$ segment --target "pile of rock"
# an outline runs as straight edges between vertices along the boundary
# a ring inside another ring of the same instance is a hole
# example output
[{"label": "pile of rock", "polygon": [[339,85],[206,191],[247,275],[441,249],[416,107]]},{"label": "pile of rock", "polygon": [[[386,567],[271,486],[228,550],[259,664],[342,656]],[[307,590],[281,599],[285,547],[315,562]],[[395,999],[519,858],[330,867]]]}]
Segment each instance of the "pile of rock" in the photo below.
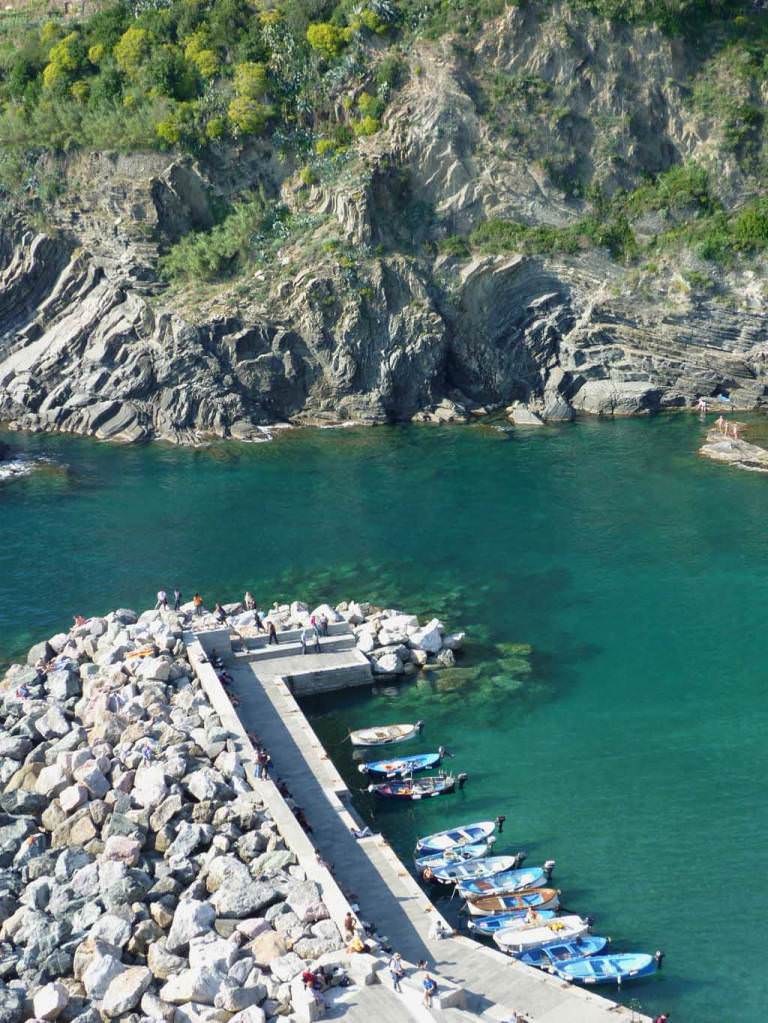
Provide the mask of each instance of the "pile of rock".
[{"label": "pile of rock", "polygon": [[392,609],[381,610],[366,604],[352,603],[340,611],[353,626],[357,640],[357,647],[369,657],[374,673],[381,675],[407,675],[428,667],[452,667],[455,663],[455,653],[464,646],[465,632],[447,633],[440,619],[434,618],[422,626],[417,616]]},{"label": "pile of rock", "polygon": [[19,1023],[26,1019],[92,1023],[107,1019],[138,1023],[152,1019],[185,1023],[261,1023],[290,1012],[301,988],[300,973],[319,958],[342,947],[341,935],[322,901],[319,885],[307,878],[247,778],[237,739],[225,730],[193,675],[181,637],[185,614],[120,610],[95,618],[30,649],[26,665],[11,665],[0,691],[0,1023]]},{"label": "pile of rock", "polygon": [[[266,621],[273,621],[278,632],[303,628],[312,621],[318,622],[324,619],[330,624],[344,622],[351,626],[356,637],[356,647],[369,658],[374,674],[388,676],[415,674],[419,669],[452,667],[455,663],[455,653],[464,646],[465,632],[447,633],[441,620],[434,618],[422,626],[417,616],[392,609],[382,609],[371,604],[344,601],[333,607],[325,603],[314,608],[301,601],[295,601],[290,604],[275,605],[262,617]],[[229,623],[244,635],[250,633],[255,620],[254,612],[244,611],[242,604],[222,605],[230,616]],[[201,627],[210,627],[212,620],[201,618]]]}]

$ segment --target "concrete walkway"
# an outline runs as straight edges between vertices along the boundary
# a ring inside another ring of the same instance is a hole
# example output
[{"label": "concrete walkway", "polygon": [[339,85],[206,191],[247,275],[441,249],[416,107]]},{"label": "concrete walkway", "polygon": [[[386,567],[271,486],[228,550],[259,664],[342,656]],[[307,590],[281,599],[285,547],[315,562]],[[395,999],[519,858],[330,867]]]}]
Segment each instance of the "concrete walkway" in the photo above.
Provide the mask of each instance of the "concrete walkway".
[{"label": "concrete walkway", "polygon": [[[537,1023],[608,1023],[616,1018],[647,1023],[647,1019],[590,992],[577,988],[517,962],[469,938],[459,936],[437,941],[429,939],[430,926],[440,915],[380,834],[356,841],[350,827],[361,825],[352,808],[350,794],[279,674],[265,674],[266,662],[251,663],[236,654],[228,664],[239,701],[237,711],[247,731],[256,734],[272,754],[275,776],[284,780],[312,826],[311,839],[351,901],[359,904],[361,918],[372,923],[410,963],[426,958],[438,976],[461,986],[467,994],[466,1010],[446,1009],[439,1012],[439,1019],[459,1023],[476,1017],[499,1023],[510,1018],[513,1008]],[[416,1020],[433,1015],[420,1008],[415,990],[409,1012]],[[403,1004],[398,1015],[383,1017],[402,1020]],[[276,658],[269,667],[282,671]]]}]

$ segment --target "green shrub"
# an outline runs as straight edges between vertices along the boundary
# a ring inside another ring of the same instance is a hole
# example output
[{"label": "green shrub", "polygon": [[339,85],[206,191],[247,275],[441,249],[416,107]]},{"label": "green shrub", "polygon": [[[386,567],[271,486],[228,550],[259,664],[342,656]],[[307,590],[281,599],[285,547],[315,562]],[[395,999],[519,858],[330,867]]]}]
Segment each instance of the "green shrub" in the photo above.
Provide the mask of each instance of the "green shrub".
[{"label": "green shrub", "polygon": [[465,237],[458,235],[451,235],[441,241],[439,246],[440,252],[451,257],[462,258],[467,258],[471,253],[470,247]]},{"label": "green shrub", "polygon": [[320,22],[309,25],[306,32],[306,38],[310,46],[323,57],[329,60],[339,56],[346,45],[347,39],[344,31],[337,26],[327,22]]},{"label": "green shrub", "polygon": [[315,151],[318,156],[324,156],[334,152],[336,148],[336,143],[330,139],[323,138],[316,141],[315,146]]},{"label": "green shrub", "polygon": [[146,29],[133,26],[126,30],[114,48],[113,52],[118,68],[130,77],[136,75],[141,64],[148,54],[150,47],[149,33]]},{"label": "green shrub", "polygon": [[235,68],[233,80],[234,89],[238,96],[247,97],[251,99],[257,99],[263,96],[267,90],[267,74],[265,64],[249,61],[238,64]]},{"label": "green shrub", "polygon": [[310,186],[315,184],[319,181],[316,173],[309,165],[305,165],[301,170],[299,174],[299,179],[304,186]]},{"label": "green shrub", "polygon": [[228,118],[239,134],[246,135],[259,133],[263,130],[271,114],[271,108],[250,98],[241,96],[232,100],[228,107]]},{"label": "green shrub", "polygon": [[380,123],[378,119],[370,115],[367,115],[362,118],[352,122],[352,131],[356,137],[363,137],[375,134],[380,129]]}]

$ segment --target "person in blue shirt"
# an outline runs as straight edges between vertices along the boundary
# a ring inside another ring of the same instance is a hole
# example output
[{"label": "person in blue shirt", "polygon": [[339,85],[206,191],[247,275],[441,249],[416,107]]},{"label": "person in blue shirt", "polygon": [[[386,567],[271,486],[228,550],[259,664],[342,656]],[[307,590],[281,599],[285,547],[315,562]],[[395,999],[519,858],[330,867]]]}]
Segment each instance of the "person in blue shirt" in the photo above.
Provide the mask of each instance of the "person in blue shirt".
[{"label": "person in blue shirt", "polygon": [[427,974],[423,982],[424,998],[424,1003],[425,1007],[430,1008],[432,1007],[432,999],[437,990],[437,985],[434,979],[428,974]]}]

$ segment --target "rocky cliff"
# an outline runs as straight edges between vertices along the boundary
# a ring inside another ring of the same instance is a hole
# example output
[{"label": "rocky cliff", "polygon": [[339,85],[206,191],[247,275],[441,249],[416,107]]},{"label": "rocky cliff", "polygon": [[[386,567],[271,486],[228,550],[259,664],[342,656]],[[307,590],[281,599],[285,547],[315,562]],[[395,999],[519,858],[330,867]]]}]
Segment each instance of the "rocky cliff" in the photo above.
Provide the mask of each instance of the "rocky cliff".
[{"label": "rocky cliff", "polygon": [[[655,28],[613,24],[557,4],[545,13],[532,6],[511,9],[468,46],[450,41],[422,42],[408,54],[409,77],[386,111],[383,130],[357,143],[343,166],[300,183],[295,165],[266,144],[200,156],[95,154],[57,159],[51,169],[68,185],[48,209],[49,229],[36,231],[24,217],[7,215],[0,232],[0,417],[25,427],[73,431],[126,442],[153,437],[191,444],[211,435],[259,440],[271,424],[352,421],[459,420],[519,401],[549,419],[570,418],[574,413],[629,414],[692,404],[698,396],[726,393],[737,408],[760,408],[766,401],[765,273],[762,259],[713,270],[689,249],[627,262],[597,243],[567,253],[470,249],[445,244],[493,218],[560,229],[579,223],[589,207],[580,180],[613,194],[682,163],[697,161],[717,183],[719,201],[737,207],[754,189],[754,169],[738,151],[723,147],[724,119],[690,106],[690,83],[703,74],[701,55]],[[211,229],[220,205],[254,189],[290,210],[292,228],[272,253],[231,280],[167,288],[158,275],[158,257],[186,233]],[[639,211],[630,225],[640,243],[675,227],[678,212],[653,208]]]}]

